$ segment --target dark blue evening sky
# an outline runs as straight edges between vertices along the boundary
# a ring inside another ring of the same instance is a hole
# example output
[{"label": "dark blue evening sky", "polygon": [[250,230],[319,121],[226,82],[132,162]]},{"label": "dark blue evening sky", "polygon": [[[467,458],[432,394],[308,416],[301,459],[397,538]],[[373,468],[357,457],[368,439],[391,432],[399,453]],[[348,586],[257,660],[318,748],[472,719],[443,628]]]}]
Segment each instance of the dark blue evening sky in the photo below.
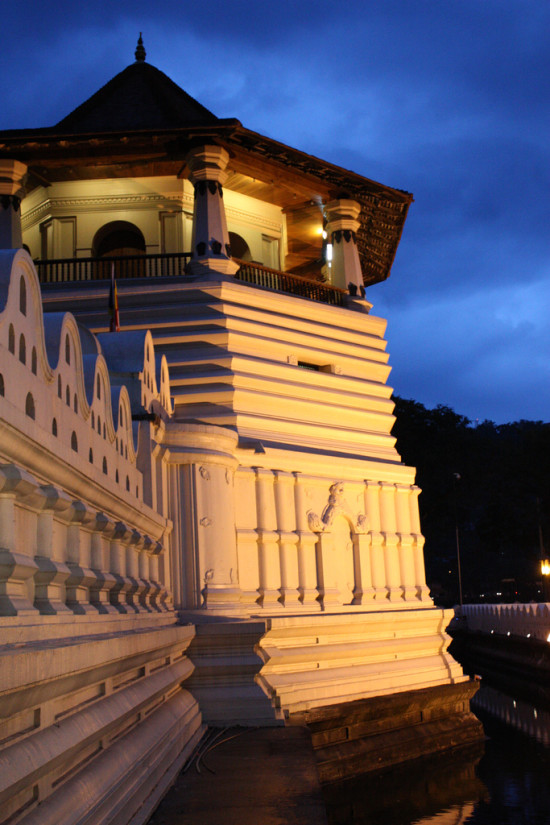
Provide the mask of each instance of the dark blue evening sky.
[{"label": "dark blue evening sky", "polygon": [[391,186],[412,191],[414,198],[390,280],[367,291],[376,313],[388,319],[388,344],[393,370],[389,381],[398,394],[431,405],[444,402],[474,420],[488,418],[500,423],[521,418],[550,420],[550,115],[550,3],[546,0],[356,0],[338,4],[324,0],[262,4],[256,1],[184,3],[176,2],[39,2],[4,3],[0,61],[0,129],[53,125],[130,62],[140,30],[143,34],[148,60],[220,117],[238,117],[245,126]]}]

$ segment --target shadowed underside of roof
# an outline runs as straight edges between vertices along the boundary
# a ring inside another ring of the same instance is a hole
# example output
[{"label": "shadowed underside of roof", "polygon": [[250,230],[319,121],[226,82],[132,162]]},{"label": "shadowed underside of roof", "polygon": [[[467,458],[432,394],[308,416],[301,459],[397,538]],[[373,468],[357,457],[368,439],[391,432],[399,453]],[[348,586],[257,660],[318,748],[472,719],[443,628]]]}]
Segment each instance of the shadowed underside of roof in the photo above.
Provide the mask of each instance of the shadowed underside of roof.
[{"label": "shadowed underside of roof", "polygon": [[218,118],[205,107],[189,95],[160,70],[145,62],[137,62],[127,67],[56,125],[55,130],[70,133],[108,132],[134,130],[179,128],[194,125],[208,125],[217,123]]}]

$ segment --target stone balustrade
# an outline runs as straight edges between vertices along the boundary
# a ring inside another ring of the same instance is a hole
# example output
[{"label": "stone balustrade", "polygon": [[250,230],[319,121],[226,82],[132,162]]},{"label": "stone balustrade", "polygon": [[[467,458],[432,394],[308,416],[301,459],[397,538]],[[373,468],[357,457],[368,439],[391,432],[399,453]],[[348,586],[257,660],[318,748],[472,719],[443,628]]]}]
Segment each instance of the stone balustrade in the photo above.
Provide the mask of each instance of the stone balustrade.
[{"label": "stone balustrade", "polygon": [[550,604],[540,603],[530,604],[484,604],[464,605],[454,610],[458,618],[462,617],[468,630],[489,634],[527,637],[544,641],[550,641]]},{"label": "stone balustrade", "polygon": [[0,551],[0,617],[61,616],[68,613],[98,618],[107,614],[163,613],[169,609],[167,588],[158,582],[158,557],[164,550],[161,544],[120,522],[115,522],[103,513],[95,511],[82,501],[72,500],[67,494],[51,485],[43,485],[27,471],[13,464],[2,464],[0,468],[0,533],[3,545]]}]

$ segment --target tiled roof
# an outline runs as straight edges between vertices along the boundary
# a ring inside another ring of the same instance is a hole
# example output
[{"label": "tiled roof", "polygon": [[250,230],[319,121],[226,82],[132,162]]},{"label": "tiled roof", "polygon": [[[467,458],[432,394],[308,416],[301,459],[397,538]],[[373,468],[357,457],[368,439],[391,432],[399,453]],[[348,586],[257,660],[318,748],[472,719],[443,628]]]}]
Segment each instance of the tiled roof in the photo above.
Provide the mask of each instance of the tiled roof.
[{"label": "tiled roof", "polygon": [[219,119],[201,104],[189,95],[160,70],[145,62],[137,62],[127,67],[56,125],[53,130],[67,134],[152,129],[166,129],[197,125],[215,124]]}]

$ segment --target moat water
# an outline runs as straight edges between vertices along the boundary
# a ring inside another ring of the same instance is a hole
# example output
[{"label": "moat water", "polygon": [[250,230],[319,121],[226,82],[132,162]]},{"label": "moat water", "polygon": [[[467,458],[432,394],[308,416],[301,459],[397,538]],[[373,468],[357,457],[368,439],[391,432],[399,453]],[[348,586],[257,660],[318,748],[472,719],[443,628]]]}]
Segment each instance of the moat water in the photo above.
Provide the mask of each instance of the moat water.
[{"label": "moat water", "polygon": [[330,825],[463,825],[550,825],[550,707],[532,704],[505,694],[483,683],[472,704],[472,708],[482,721],[486,735],[486,741],[465,751],[430,760],[382,775],[358,780],[333,787],[325,792]]}]

